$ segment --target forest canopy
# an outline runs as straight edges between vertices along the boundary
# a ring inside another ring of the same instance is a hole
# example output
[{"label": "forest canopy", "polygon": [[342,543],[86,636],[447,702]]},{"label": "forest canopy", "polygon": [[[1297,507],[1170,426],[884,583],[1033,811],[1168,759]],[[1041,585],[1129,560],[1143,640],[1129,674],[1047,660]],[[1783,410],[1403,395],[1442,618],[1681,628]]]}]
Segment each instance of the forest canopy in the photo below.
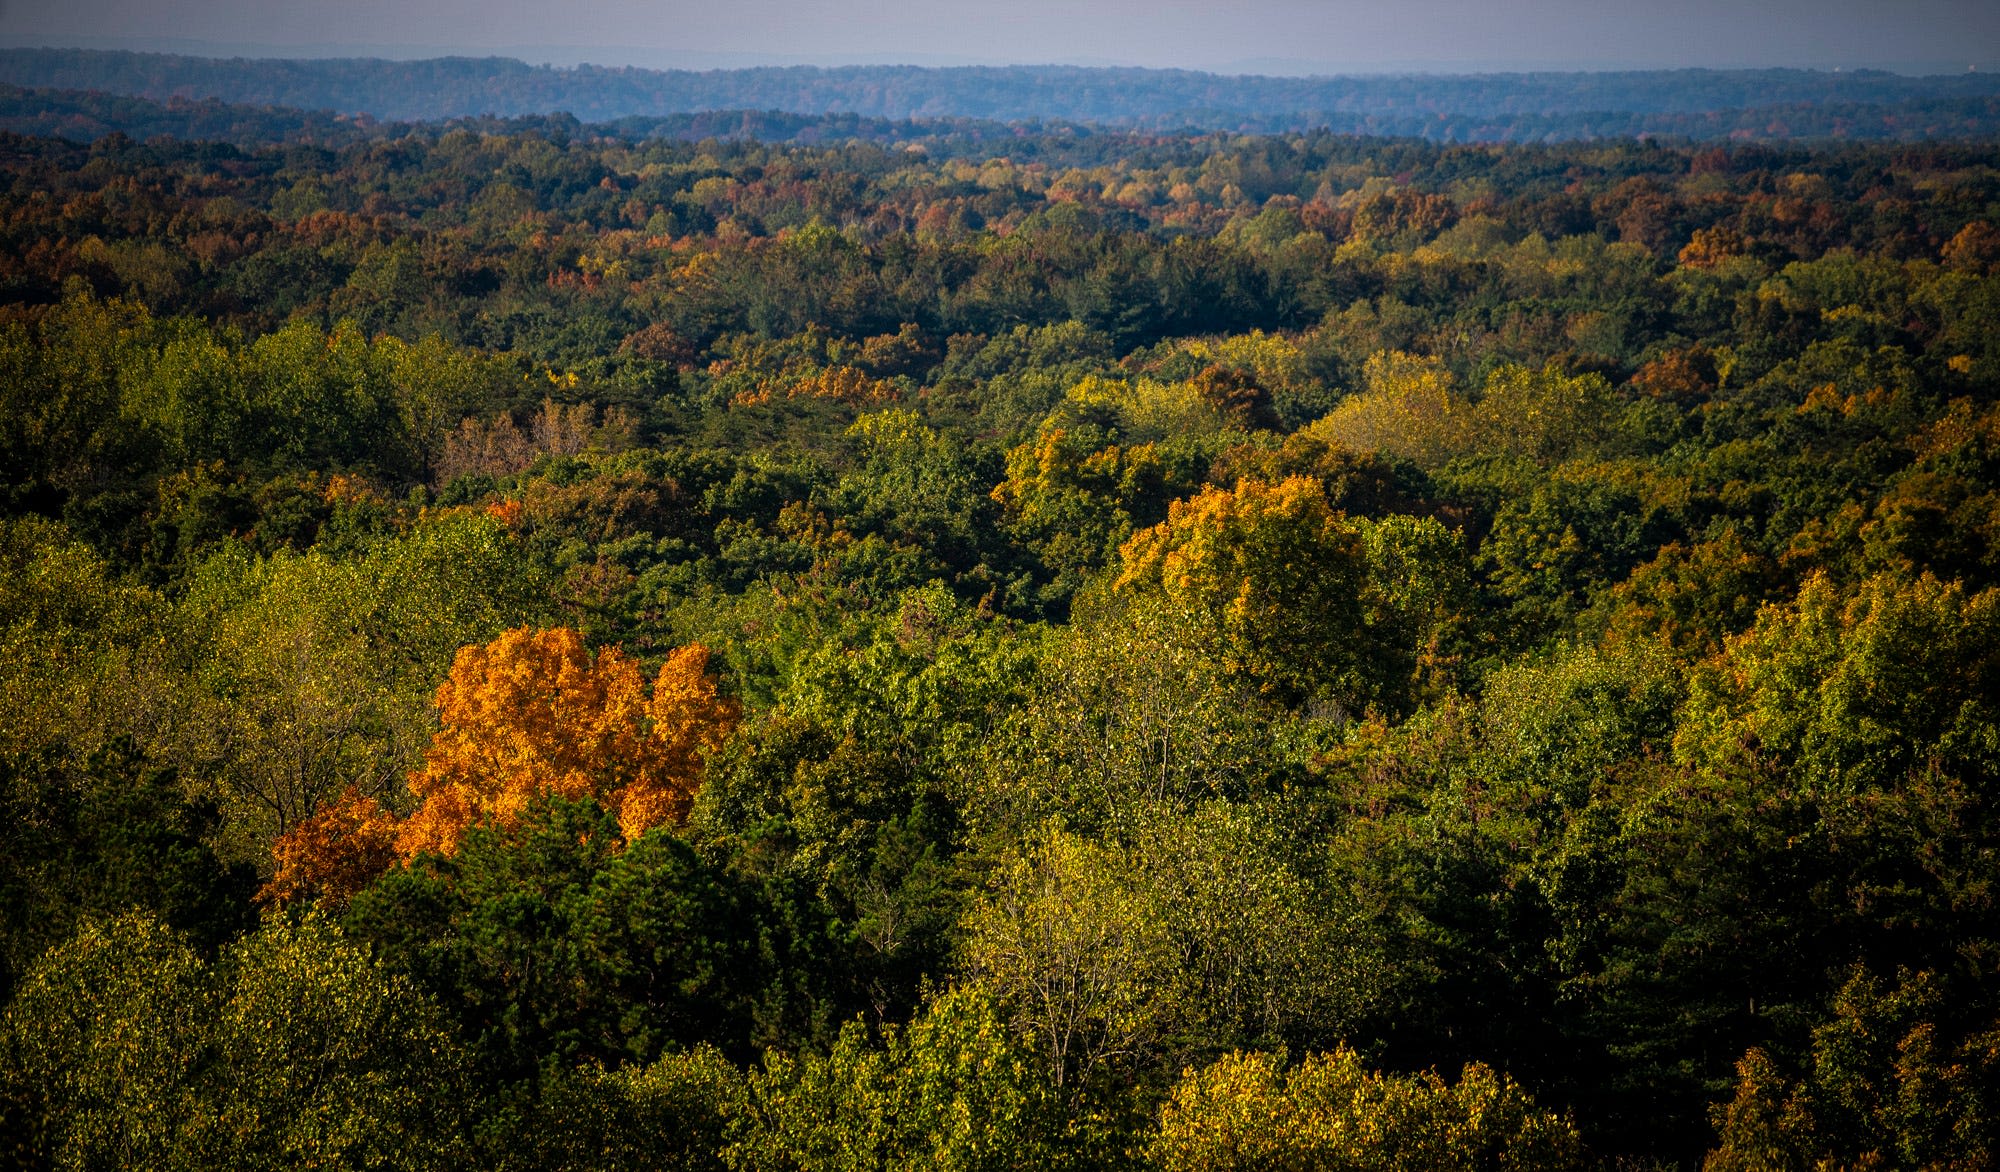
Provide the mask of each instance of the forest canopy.
[{"label": "forest canopy", "polygon": [[2000,1121],[2000,166],[1990,142],[1456,145],[1397,139],[952,124],[772,143],[738,125],[656,135],[543,117],[319,133],[266,111],[219,138],[0,135],[0,1132],[23,1167],[969,1168],[1982,1168]]}]

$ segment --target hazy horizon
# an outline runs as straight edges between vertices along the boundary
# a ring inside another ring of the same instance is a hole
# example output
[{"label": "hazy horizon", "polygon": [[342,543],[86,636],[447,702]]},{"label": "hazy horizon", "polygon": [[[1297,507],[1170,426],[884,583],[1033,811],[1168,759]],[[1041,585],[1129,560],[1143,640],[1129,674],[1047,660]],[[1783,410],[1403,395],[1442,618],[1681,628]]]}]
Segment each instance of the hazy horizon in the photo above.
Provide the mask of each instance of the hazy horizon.
[{"label": "hazy horizon", "polygon": [[1718,0],[1646,5],[1585,3],[1575,0],[1475,4],[1459,0],[1415,0],[1394,11],[1352,0],[1254,0],[1218,6],[1115,0],[1084,7],[1055,0],[1026,0],[1006,6],[906,0],[746,0],[729,8],[636,0],[599,0],[564,6],[443,0],[401,5],[385,0],[166,3],[161,0],[17,0],[0,5],[0,45],[146,50],[209,57],[513,57],[533,64],[715,69],[770,65],[909,64],[923,66],[1038,64],[1133,66],[1276,75],[1785,67],[1943,73],[2000,67],[2000,6],[1952,0],[1923,0],[1903,5],[1787,0],[1750,6]]}]

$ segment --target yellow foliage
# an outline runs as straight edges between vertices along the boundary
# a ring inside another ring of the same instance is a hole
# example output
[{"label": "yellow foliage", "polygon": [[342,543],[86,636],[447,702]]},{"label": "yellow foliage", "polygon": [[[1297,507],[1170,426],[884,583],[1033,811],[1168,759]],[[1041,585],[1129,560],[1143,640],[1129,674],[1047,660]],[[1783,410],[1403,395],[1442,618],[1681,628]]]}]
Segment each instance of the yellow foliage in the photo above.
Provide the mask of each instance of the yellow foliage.
[{"label": "yellow foliage", "polygon": [[1059,497],[1084,495],[1101,500],[1108,509],[1123,506],[1134,496],[1158,484],[1164,472],[1154,444],[1127,446],[1111,445],[1093,452],[1080,452],[1065,429],[1046,427],[1034,440],[1016,447],[1007,454],[1007,476],[988,495],[1005,509],[1010,521],[1032,524],[1042,520],[1058,520]]},{"label": "yellow foliage", "polygon": [[754,390],[740,393],[732,398],[731,405],[739,408],[770,403],[774,398],[821,400],[857,407],[863,407],[896,401],[901,395],[900,388],[893,382],[876,379],[853,367],[837,366],[820,371],[808,377],[780,386],[774,381],[764,381]]},{"label": "yellow foliage", "polygon": [[1318,479],[1294,475],[1274,485],[1246,477],[1233,490],[1210,487],[1194,497],[1172,503],[1167,521],[1136,534],[1119,549],[1124,565],[1113,589],[1159,589],[1170,602],[1199,616],[1204,626],[1218,634],[1227,669],[1247,675],[1265,690],[1302,694],[1351,690],[1367,575],[1366,557],[1359,530],[1331,506]]},{"label": "yellow foliage", "polygon": [[1149,1154],[1157,1168],[1214,1170],[1415,1169],[1500,1168],[1523,1172],[1581,1168],[1581,1140],[1567,1120],[1538,1109],[1513,1082],[1476,1063],[1465,1068],[1457,1085],[1449,1085],[1433,1073],[1404,1078],[1368,1073],[1354,1052],[1345,1048],[1310,1058],[1287,1073],[1280,1055],[1237,1053],[1185,1074],[1162,1110],[1161,1124]]},{"label": "yellow foliage", "polygon": [[1246,334],[1231,335],[1215,339],[1191,339],[1179,344],[1179,349],[1203,362],[1245,371],[1254,375],[1259,383],[1270,388],[1303,386],[1310,380],[1304,354],[1296,342],[1281,335],[1254,329]]},{"label": "yellow foliage", "polygon": [[1465,447],[1471,428],[1469,403],[1453,389],[1451,374],[1435,359],[1393,351],[1371,355],[1364,367],[1365,391],[1340,403],[1331,413],[1306,429],[1308,433],[1356,451],[1378,451],[1428,464],[1442,464]]},{"label": "yellow foliage", "polygon": [[1681,267],[1703,269],[1713,268],[1731,257],[1742,255],[1748,250],[1751,242],[1730,228],[1719,226],[1695,231],[1689,243],[1679,251],[1677,261]]},{"label": "yellow foliage", "polygon": [[1436,359],[1395,352],[1373,354],[1364,367],[1365,391],[1344,401],[1305,431],[1357,451],[1378,451],[1409,459],[1427,467],[1440,466],[1459,456],[1497,452],[1522,456],[1549,466],[1591,451],[1603,443],[1609,426],[1611,403],[1609,385],[1598,375],[1567,376],[1554,366],[1539,370],[1510,365],[1491,372],[1476,403],[1454,389],[1449,371]]},{"label": "yellow foliage", "polygon": [[1114,413],[1120,433],[1127,441],[1164,439],[1174,435],[1210,433],[1230,428],[1231,420],[1227,413],[1209,401],[1191,381],[1166,382],[1145,378],[1127,381],[1089,375],[1068,390],[1065,402],[1076,407],[1105,409]]}]

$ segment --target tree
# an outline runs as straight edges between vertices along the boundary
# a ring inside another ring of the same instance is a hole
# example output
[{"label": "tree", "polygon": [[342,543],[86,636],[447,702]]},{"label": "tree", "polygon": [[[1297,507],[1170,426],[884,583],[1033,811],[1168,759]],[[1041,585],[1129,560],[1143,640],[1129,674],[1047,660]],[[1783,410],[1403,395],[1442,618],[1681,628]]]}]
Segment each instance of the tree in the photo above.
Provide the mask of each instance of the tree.
[{"label": "tree", "polygon": [[153,591],[119,583],[113,567],[59,524],[31,516],[0,520],[0,753],[24,761],[46,757],[78,763],[120,730],[116,698],[131,691],[147,657],[139,651],[160,627],[164,601]]},{"label": "tree", "polygon": [[2000,1072],[2000,1021],[1976,1016],[1982,997],[1953,998],[1952,981],[1931,972],[1902,972],[1894,985],[1857,969],[1834,997],[1831,1016],[1813,1029],[1809,1055],[1794,1074],[1766,1048],[1752,1049],[1739,1064],[1735,1096],[1711,1112],[1722,1141],[1703,1163],[1704,1172],[1755,1172],[1799,1168],[1906,1168],[1934,1172],[1987,1165],[2000,1141],[1995,1085]]},{"label": "tree", "polygon": [[412,346],[388,336],[375,342],[377,360],[386,369],[402,432],[409,446],[410,471],[426,482],[438,478],[436,474],[451,431],[482,407],[489,386],[498,380],[487,362],[431,333]]},{"label": "tree", "polygon": [[502,1079],[528,1077],[543,1063],[650,1061],[673,1046],[711,1043],[738,1057],[748,1051],[753,1013],[768,975],[760,951],[768,925],[754,889],[705,859],[680,837],[661,828],[626,844],[612,815],[589,798],[573,801],[542,795],[513,824],[471,827],[451,856],[426,855],[386,875],[353,899],[343,918],[350,932],[399,970],[410,974],[455,1012],[487,1075]]},{"label": "tree", "polygon": [[308,1166],[425,1168],[447,1166],[460,1157],[467,1090],[461,1052],[432,1005],[405,981],[385,973],[322,919],[273,923],[225,950],[216,964],[207,964],[175,934],[144,916],[125,916],[88,923],[37,966],[0,1023],[0,1079],[28,1089],[45,1160],[61,1168],[131,1167],[280,1169]]},{"label": "tree", "polygon": [[1600,375],[1566,375],[1553,365],[1537,370],[1510,364],[1491,372],[1476,402],[1454,390],[1450,372],[1440,361],[1392,351],[1371,355],[1364,369],[1365,391],[1343,402],[1306,431],[1359,451],[1377,451],[1412,460],[1425,468],[1436,468],[1463,456],[1504,454],[1525,458],[1548,467],[1593,452],[1607,442],[1611,420],[1610,387]]},{"label": "tree", "polygon": [[1789,605],[1764,607],[1753,630],[1729,641],[1724,653],[1692,674],[1687,712],[1675,745],[1681,758],[1720,772],[1760,758],[1783,764],[1807,789],[1821,794],[1893,788],[1932,761],[1964,781],[1990,784],[2000,773],[2000,590],[1971,591],[1926,575],[1913,582],[1882,575],[1844,591],[1823,574],[1814,574]]},{"label": "tree", "polygon": [[1586,1167],[1579,1137],[1567,1119],[1538,1107],[1514,1082],[1477,1063],[1466,1066],[1456,1084],[1448,1084],[1436,1074],[1396,1076],[1368,1073],[1353,1050],[1342,1048],[1330,1054],[1315,1055],[1286,1071],[1282,1054],[1234,1053],[1201,1070],[1188,1069],[1162,1109],[1160,1127],[1147,1152],[1155,1167],[1300,1172],[1323,1169],[1443,1172],[1454,1169],[1492,1168],[1518,1172],[1565,1172]]},{"label": "tree", "polygon": [[406,859],[427,849],[450,854],[468,827],[483,822],[512,823],[538,794],[597,798],[615,813],[625,837],[635,839],[648,828],[685,818],[705,759],[733,729],[740,709],[707,673],[708,650],[695,644],[670,652],[648,695],[636,663],[615,647],[590,655],[576,631],[517,628],[486,644],[462,649],[436,699],[443,724],[409,785],[420,806],[399,832],[397,848]]},{"label": "tree", "polygon": [[128,740],[98,750],[80,771],[37,768],[0,758],[0,1003],[43,950],[64,940],[82,919],[131,911],[152,915],[204,948],[216,947],[254,922],[248,900],[256,881],[249,864],[223,865],[208,844],[220,821],[212,803],[189,800],[176,772],[140,759]]},{"label": "tree", "polygon": [[1357,711],[1380,692],[1381,681],[1374,677],[1368,614],[1369,564],[1360,528],[1330,507],[1318,480],[1295,476],[1273,485],[1246,478],[1230,490],[1209,488],[1189,500],[1174,502],[1165,522],[1136,534],[1120,548],[1122,567],[1114,588],[1158,592],[1173,606],[1187,610],[1201,629],[1212,632],[1210,648],[1231,672],[1278,699],[1293,702],[1311,699]]},{"label": "tree", "polygon": [[575,630],[516,628],[485,644],[463,647],[436,698],[443,723],[408,785],[418,804],[407,818],[391,823],[375,799],[356,794],[309,817],[282,836],[272,849],[280,864],[265,892],[271,898],[351,894],[370,869],[388,861],[384,845],[392,831],[395,856],[406,861],[426,851],[450,855],[470,828],[482,824],[512,825],[539,796],[597,800],[613,811],[628,842],[655,826],[684,820],[707,757],[733,730],[740,708],[706,671],[708,652],[697,644],[670,652],[648,695],[636,662],[614,647],[592,656]]},{"label": "tree", "polygon": [[348,1168],[415,1168],[449,1166],[463,1158],[463,1125],[470,1089],[464,1053],[436,1005],[403,977],[383,970],[324,918],[310,916],[295,922],[275,920],[228,951],[217,969],[225,995],[214,1022],[212,1082],[204,1087],[207,1149],[219,1163],[242,1168],[284,1169],[318,1165]]},{"label": "tree", "polygon": [[731,1129],[745,1114],[746,1083],[743,1071],[710,1046],[663,1054],[649,1065],[629,1064],[612,1069],[592,1064],[544,1073],[537,1097],[482,1134],[478,1153],[481,1165],[503,1172],[611,1172],[640,1167],[685,1169],[689,1172],[723,1172]]},{"label": "tree", "polygon": [[0,1059],[17,1098],[32,1104],[27,1114],[41,1158],[57,1168],[192,1167],[200,1150],[187,1126],[201,1112],[196,1082],[212,1028],[215,995],[202,962],[183,940],[149,917],[129,915],[84,923],[72,939],[42,957],[0,1019]]},{"label": "tree", "polygon": [[1152,520],[1176,491],[1194,487],[1163,459],[1157,444],[1118,445],[1104,427],[1044,424],[1035,438],[1012,449],[1006,457],[1006,476],[991,492],[1011,536],[1033,552],[1052,581],[1040,593],[1051,603],[1063,603],[1112,558],[1117,545],[1131,534],[1136,519]]},{"label": "tree", "polygon": [[1007,712],[996,733],[979,746],[978,786],[967,797],[968,812],[984,828],[1024,837],[1052,815],[1072,829],[1090,833],[1130,827],[1130,815],[1150,803],[1193,803],[1209,797],[1246,798],[1266,792],[1294,764],[1279,741],[1271,705],[1261,702],[1253,685],[1232,674],[1203,638],[1198,617],[1184,614],[1157,597],[1125,592],[1107,597],[1092,593],[1070,627],[1053,632],[1039,654],[1032,692]]},{"label": "tree", "polygon": [[234,544],[213,555],[192,577],[172,618],[186,657],[159,685],[166,695],[145,697],[164,711],[134,713],[149,751],[187,764],[187,776],[213,777],[238,850],[259,852],[350,790],[364,798],[390,801],[431,737],[430,695],[461,645],[488,639],[532,606],[527,573],[505,531],[490,518],[459,515],[426,519],[400,535],[369,542],[345,557],[323,548],[256,559]]},{"label": "tree", "polygon": [[942,1172],[982,1172],[1060,1166],[1069,1129],[1058,1100],[1032,1056],[982,989],[944,991],[906,1028],[887,1027],[882,1047],[871,1047],[860,1023],[849,1023],[826,1056],[769,1054],[763,1070],[750,1073],[747,1109],[728,1154],[732,1168],[789,1168],[807,1172],[869,1172],[916,1168]]},{"label": "tree", "polygon": [[261,900],[280,903],[323,900],[333,905],[343,904],[399,861],[396,844],[399,827],[395,817],[375,799],[350,790],[338,801],[327,805],[279,837],[272,845],[273,876],[258,893]]},{"label": "tree", "polygon": [[1050,1080],[1073,1100],[1087,1092],[1095,1078],[1142,1061],[1190,1016],[1195,989],[1159,909],[1123,851],[1050,828],[1019,858],[997,874],[991,895],[967,916],[967,956],[972,972],[1006,1008],[1016,1028],[1031,1039],[1047,1064]]}]

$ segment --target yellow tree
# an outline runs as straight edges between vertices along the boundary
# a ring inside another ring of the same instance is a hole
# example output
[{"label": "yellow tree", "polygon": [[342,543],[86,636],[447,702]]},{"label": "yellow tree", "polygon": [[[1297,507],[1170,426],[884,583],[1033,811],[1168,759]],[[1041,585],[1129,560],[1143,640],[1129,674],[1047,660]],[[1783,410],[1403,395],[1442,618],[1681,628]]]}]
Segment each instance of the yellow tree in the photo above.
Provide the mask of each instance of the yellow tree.
[{"label": "yellow tree", "polygon": [[1333,411],[1306,429],[1306,433],[1354,451],[1383,453],[1412,460],[1425,467],[1437,467],[1466,450],[1473,426],[1471,404],[1455,390],[1450,372],[1436,359],[1394,351],[1372,354],[1363,369],[1364,390],[1344,400]]},{"label": "yellow tree", "polygon": [[1367,699],[1369,565],[1361,527],[1333,508],[1318,480],[1295,475],[1274,485],[1246,478],[1231,490],[1208,488],[1191,499],[1173,502],[1167,522],[1135,534],[1120,550],[1124,566],[1114,588],[1162,594],[1171,606],[1183,609],[1216,637],[1226,668],[1285,700],[1317,698],[1346,703]]},{"label": "yellow tree", "polygon": [[1568,1119],[1541,1108],[1512,1080],[1476,1062],[1465,1067],[1457,1084],[1448,1084],[1433,1071],[1409,1077],[1368,1072],[1355,1052],[1342,1046],[1333,1053],[1314,1055],[1287,1071],[1282,1055],[1237,1051],[1204,1068],[1187,1070],[1163,1106],[1147,1163],[1161,1169],[1355,1170],[1492,1168],[1523,1172],[1573,1172],[1586,1166],[1580,1137]]}]

